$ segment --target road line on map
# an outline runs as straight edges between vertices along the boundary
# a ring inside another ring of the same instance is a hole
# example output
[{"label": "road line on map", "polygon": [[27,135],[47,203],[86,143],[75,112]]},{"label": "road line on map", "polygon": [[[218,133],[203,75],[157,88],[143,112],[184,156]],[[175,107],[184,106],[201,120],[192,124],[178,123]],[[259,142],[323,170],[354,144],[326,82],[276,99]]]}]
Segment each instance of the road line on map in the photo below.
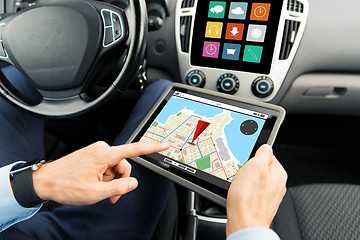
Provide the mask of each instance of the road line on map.
[{"label": "road line on map", "polygon": [[193,130],[191,132],[187,139],[185,141],[183,145],[182,146],[182,150],[190,138],[191,134],[195,131],[196,127],[196,125]]},{"label": "road line on map", "polygon": [[188,118],[177,127],[165,137],[162,141],[163,141],[175,131],[187,121],[194,115],[192,115]]},{"label": "road line on map", "polygon": [[148,131],[145,132],[147,132],[154,135],[164,138],[166,138],[162,136],[152,132]]},{"label": "road line on map", "polygon": [[203,158],[203,156],[200,149],[198,142],[196,146],[198,147],[200,155],[201,155],[201,158]]},{"label": "road line on map", "polygon": [[[195,147],[195,145],[192,145],[188,146],[184,148],[183,149],[183,150],[193,147]],[[207,138],[207,139],[200,141],[199,141],[198,145],[199,144],[206,141],[210,139],[211,138]]]},{"label": "road line on map", "polygon": [[178,148],[174,146],[170,145],[170,147],[174,148],[180,151],[180,148]]},{"label": "road line on map", "polygon": [[189,164],[193,163],[206,157],[212,155],[210,154],[214,154],[216,151],[210,153],[209,154],[204,156],[204,157],[199,158],[191,162],[189,162]]},{"label": "road line on map", "polygon": [[202,158],[203,158],[203,156],[199,146],[199,137],[197,140],[197,144],[196,144],[199,150],[199,152]]},{"label": "road line on map", "polygon": [[182,155],[184,163],[185,164],[187,164],[185,160],[185,159],[184,155],[182,151],[180,151]]},{"label": "road line on map", "polygon": [[145,135],[143,136],[147,138],[148,138],[157,142],[161,142],[160,141],[152,138]]},{"label": "road line on map", "polygon": [[210,140],[211,139],[214,146],[214,148],[217,154],[219,160],[221,164],[221,166],[224,172],[226,179],[227,181],[228,179],[228,178],[225,170],[223,166],[221,158],[220,158],[214,143],[212,138],[210,136]]},{"label": "road line on map", "polygon": [[210,173],[210,174],[217,171],[218,170],[222,168],[220,167],[216,169],[208,173]]}]

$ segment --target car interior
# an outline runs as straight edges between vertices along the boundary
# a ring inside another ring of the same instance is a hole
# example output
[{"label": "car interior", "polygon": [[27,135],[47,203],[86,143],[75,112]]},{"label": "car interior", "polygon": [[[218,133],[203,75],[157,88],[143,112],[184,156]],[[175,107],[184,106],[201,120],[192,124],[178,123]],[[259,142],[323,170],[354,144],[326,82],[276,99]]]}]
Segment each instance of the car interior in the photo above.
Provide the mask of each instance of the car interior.
[{"label": "car interior", "polygon": [[[31,80],[29,86],[39,92],[39,99],[30,99],[5,78],[0,75],[0,92],[3,98],[20,107],[46,119],[45,139],[46,159],[55,159],[96,141],[103,140],[110,144],[121,130],[144,88],[160,78],[179,83],[231,95],[236,97],[278,105],[286,109],[286,116],[273,146],[274,154],[288,172],[287,193],[272,226],[282,239],[360,239],[360,208],[357,203],[360,198],[359,177],[360,161],[360,118],[360,30],[359,1],[309,0],[258,1],[238,0],[106,0],[102,1],[82,0],[5,0],[0,4],[0,53],[1,67],[11,64]],[[152,240],[173,239],[184,240],[225,239],[226,209],[196,193],[176,184]],[[51,202],[49,210],[59,207],[57,203]]]}]

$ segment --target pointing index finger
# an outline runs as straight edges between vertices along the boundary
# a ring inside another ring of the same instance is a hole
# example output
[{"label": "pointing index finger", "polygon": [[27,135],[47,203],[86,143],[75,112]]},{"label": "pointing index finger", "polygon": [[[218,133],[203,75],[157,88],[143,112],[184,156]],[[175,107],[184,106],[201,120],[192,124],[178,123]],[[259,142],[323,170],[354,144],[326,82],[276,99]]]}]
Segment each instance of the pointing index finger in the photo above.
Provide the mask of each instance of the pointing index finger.
[{"label": "pointing index finger", "polygon": [[111,164],[116,164],[120,162],[122,159],[136,157],[140,155],[144,155],[152,153],[159,152],[163,151],[169,148],[171,146],[167,143],[143,143],[137,142],[139,143],[134,143],[116,146],[111,147],[114,152],[114,156],[111,160]]}]

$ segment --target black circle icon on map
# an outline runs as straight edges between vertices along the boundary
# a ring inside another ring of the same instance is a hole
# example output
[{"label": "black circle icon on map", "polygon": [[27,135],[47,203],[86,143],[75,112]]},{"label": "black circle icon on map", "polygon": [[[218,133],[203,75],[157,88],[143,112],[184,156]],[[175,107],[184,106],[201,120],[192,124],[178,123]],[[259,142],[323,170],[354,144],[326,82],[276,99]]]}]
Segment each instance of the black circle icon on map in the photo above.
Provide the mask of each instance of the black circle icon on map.
[{"label": "black circle icon on map", "polygon": [[257,122],[256,122],[252,120],[247,120],[243,122],[240,127],[240,131],[245,135],[251,135],[255,133],[258,129],[258,125]]}]

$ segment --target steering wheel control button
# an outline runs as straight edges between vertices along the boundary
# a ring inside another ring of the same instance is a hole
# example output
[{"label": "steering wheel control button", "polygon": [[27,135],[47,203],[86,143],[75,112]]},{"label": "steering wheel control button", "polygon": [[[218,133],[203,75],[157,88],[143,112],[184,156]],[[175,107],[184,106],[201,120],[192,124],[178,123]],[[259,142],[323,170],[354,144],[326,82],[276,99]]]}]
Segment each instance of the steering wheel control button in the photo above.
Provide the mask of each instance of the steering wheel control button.
[{"label": "steering wheel control button", "polygon": [[194,71],[190,71],[186,76],[186,80],[187,84],[188,84],[195,87],[200,87],[200,88],[204,87],[206,80],[205,74],[202,72],[198,70],[192,70]]},{"label": "steering wheel control button", "polygon": [[113,23],[114,29],[114,34],[115,40],[119,39],[122,35],[122,31],[121,24],[120,20],[118,16],[114,14],[112,14]]},{"label": "steering wheel control button", "polygon": [[110,26],[112,25],[111,20],[111,16],[110,12],[106,11],[103,11],[102,14],[103,19],[105,26]]},{"label": "steering wheel control button", "polygon": [[261,77],[256,78],[252,84],[252,91],[254,95],[260,98],[264,98],[270,95],[273,91],[273,82],[270,78],[263,76]]},{"label": "steering wheel control button", "polygon": [[101,11],[101,15],[103,20],[104,28],[103,47],[107,47],[111,45],[120,40],[123,35],[123,31],[124,27],[123,22],[120,15],[117,13],[113,11],[106,9],[102,9]]},{"label": "steering wheel control button", "polygon": [[224,75],[220,76],[217,82],[217,88],[219,92],[222,92],[230,94],[234,94],[238,91],[239,87],[239,81],[237,77],[235,75],[231,74],[222,74]]},{"label": "steering wheel control button", "polygon": [[103,40],[104,45],[108,45],[112,43],[113,41],[113,32],[111,28],[107,28],[103,31],[105,31],[104,34],[104,42]]}]

